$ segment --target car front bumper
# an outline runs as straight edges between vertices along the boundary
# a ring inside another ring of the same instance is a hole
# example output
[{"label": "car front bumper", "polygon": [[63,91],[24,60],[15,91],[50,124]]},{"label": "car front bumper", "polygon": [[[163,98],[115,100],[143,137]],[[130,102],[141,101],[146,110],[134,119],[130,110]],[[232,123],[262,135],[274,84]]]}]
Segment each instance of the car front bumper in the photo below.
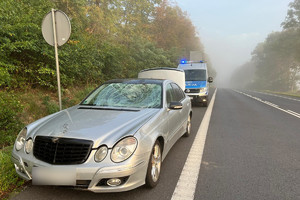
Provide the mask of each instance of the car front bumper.
[{"label": "car front bumper", "polygon": [[203,92],[201,93],[186,93],[190,98],[191,100],[201,102],[205,102],[207,101],[208,93],[209,92]]},{"label": "car front bumper", "polygon": [[[113,163],[110,159],[110,152],[102,162],[96,163],[93,158],[94,158],[95,150],[92,150],[88,160],[85,163],[76,165],[52,165],[36,159],[32,154],[27,154],[21,150],[17,152],[14,147],[11,159],[14,164],[17,174],[22,178],[26,180],[32,180],[32,172],[34,167],[42,167],[50,169],[63,170],[67,170],[74,171],[76,180],[74,184],[67,186],[72,186],[88,190],[95,192],[118,192],[127,191],[138,187],[145,184],[145,180],[150,153],[150,152],[145,153],[140,155],[132,155],[131,158],[121,163]],[[112,178],[119,178],[123,181],[120,185],[116,186],[109,186],[106,181]],[[53,185],[60,185],[59,183]]]}]

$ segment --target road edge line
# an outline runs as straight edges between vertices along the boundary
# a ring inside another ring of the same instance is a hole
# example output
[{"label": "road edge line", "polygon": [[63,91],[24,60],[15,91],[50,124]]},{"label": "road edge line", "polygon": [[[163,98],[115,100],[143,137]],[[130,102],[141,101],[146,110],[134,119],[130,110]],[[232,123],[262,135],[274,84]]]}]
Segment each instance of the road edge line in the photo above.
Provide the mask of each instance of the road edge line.
[{"label": "road edge line", "polygon": [[251,98],[265,104],[277,109],[284,112],[289,114],[298,118],[300,118],[300,114],[291,110],[287,110],[282,108],[277,105],[267,101],[265,101],[261,99],[256,97],[243,92],[236,90],[232,90],[234,91],[241,94]]},{"label": "road edge line", "polygon": [[172,196],[171,200],[193,200],[194,198],[196,188],[200,171],[200,165],[201,167],[203,153],[208,129],[213,108],[217,91],[217,87],[213,95],[208,107],[202,120],[191,148],[176,186]]}]

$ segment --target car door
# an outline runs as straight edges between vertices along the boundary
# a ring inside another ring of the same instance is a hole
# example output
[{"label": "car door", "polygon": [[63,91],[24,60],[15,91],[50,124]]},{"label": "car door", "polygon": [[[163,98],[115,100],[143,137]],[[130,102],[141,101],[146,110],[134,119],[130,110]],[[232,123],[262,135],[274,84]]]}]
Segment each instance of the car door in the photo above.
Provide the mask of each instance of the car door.
[{"label": "car door", "polygon": [[177,125],[177,130],[178,130],[176,134],[180,134],[180,135],[185,132],[185,127],[184,125],[187,119],[189,112],[188,114],[189,101],[186,97],[185,93],[182,90],[177,84],[173,83],[170,85],[172,85],[173,91],[175,95],[175,101],[180,102],[184,105],[183,106],[182,109],[178,110],[179,111],[177,114],[177,122],[176,127]]},{"label": "car door", "polygon": [[[167,148],[171,148],[173,145],[181,135],[182,129],[181,124],[183,123],[182,118],[183,114],[182,109],[177,110],[167,109],[168,125],[169,129],[168,140],[168,144],[169,144]],[[166,99],[167,107],[169,106],[171,102],[181,102],[182,98],[181,100],[182,97],[179,93],[178,95],[177,86],[180,91],[180,87],[173,83],[169,83],[166,87]]]},{"label": "car door", "polygon": [[167,151],[171,148],[176,140],[174,142],[173,136],[175,135],[177,126],[174,126],[174,125],[178,119],[178,110],[174,110],[170,109],[169,108],[170,103],[175,101],[175,94],[171,85],[171,83],[168,83],[166,87],[166,103],[167,109],[166,107],[167,112],[168,128],[169,129],[167,139]]}]

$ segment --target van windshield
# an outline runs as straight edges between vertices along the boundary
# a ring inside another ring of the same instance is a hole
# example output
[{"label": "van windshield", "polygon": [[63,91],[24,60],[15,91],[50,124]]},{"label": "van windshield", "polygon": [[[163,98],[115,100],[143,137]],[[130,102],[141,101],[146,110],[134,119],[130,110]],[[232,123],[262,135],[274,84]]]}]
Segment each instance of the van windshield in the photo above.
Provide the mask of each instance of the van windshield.
[{"label": "van windshield", "polygon": [[185,81],[206,81],[206,70],[194,69],[196,70],[184,70],[185,74]]}]

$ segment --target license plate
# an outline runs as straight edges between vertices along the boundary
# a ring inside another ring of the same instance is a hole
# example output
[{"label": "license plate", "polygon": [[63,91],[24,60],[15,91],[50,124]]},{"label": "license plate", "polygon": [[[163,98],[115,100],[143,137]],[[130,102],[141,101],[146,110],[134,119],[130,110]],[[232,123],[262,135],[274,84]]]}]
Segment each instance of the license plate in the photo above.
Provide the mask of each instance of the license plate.
[{"label": "license plate", "polygon": [[65,185],[72,186],[76,185],[76,172],[75,168],[71,168],[47,167],[33,167],[32,170],[32,184],[35,185]]}]

